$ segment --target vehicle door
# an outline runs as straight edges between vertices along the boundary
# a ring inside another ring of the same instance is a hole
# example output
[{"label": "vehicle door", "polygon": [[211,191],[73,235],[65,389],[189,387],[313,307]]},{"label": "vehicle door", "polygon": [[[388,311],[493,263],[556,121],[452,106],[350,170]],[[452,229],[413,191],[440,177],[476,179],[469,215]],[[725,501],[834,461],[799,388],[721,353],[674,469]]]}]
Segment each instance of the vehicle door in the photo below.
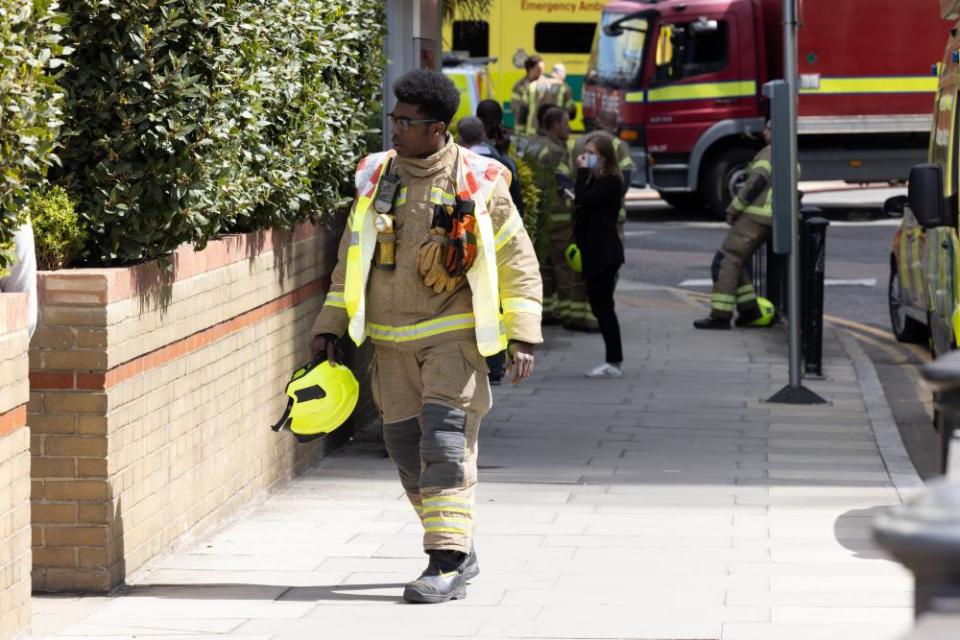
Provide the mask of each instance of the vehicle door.
[{"label": "vehicle door", "polygon": [[742,118],[754,114],[757,90],[752,69],[745,71],[747,57],[738,55],[740,39],[750,32],[749,25],[742,22],[742,11],[728,10],[722,13],[699,12],[695,15],[667,15],[659,22],[655,37],[655,53],[646,67],[645,78],[648,125],[647,134],[649,150],[653,154],[689,153],[701,135],[714,124],[722,120]]},{"label": "vehicle door", "polygon": [[[955,210],[950,216],[950,224],[914,233],[915,251],[925,256],[922,266],[925,284],[927,306],[930,316],[930,330],[935,352],[941,354],[956,346],[956,329],[954,319],[958,303],[957,279],[960,266],[960,246],[957,239],[957,218]],[[944,168],[944,196],[949,203],[956,203],[957,191],[958,150],[957,137],[960,133],[958,125],[958,94],[954,85],[948,85],[943,88],[937,104],[937,117],[932,144],[932,159]]]}]

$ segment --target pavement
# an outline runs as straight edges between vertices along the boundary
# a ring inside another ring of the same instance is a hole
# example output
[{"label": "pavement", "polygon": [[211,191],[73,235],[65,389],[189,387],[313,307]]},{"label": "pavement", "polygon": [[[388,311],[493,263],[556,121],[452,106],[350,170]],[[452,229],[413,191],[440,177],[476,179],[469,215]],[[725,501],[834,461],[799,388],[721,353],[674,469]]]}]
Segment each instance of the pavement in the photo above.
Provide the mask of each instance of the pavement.
[{"label": "pavement", "polygon": [[402,604],[402,585],[425,567],[418,522],[406,502],[392,466],[375,444],[351,443],[214,532],[186,543],[132,578],[128,587],[111,597],[34,597],[33,632],[40,638],[350,638],[601,638],[731,640],[891,640],[902,637],[912,625],[912,579],[870,542],[872,517],[923,487],[907,457],[873,366],[856,341],[836,327],[826,329],[823,379],[806,383],[830,402],[821,406],[776,406],[763,401],[787,383],[786,335],[783,329],[694,332],[689,323],[706,312],[702,300],[677,289],[621,281],[617,300],[627,359],[624,379],[587,381],[581,373],[602,359],[601,338],[549,328],[534,380],[495,389],[495,407],[482,427],[476,546],[482,570],[464,601],[430,606]]}]

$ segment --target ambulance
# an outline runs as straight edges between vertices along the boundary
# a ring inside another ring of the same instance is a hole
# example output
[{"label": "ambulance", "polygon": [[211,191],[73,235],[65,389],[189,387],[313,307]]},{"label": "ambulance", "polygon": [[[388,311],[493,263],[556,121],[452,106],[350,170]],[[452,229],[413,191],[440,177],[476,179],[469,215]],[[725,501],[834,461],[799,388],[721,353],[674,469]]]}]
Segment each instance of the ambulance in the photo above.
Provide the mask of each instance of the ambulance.
[{"label": "ambulance", "polygon": [[903,216],[891,246],[888,300],[892,331],[901,342],[928,342],[937,357],[960,345],[960,243],[958,239],[958,189],[960,185],[958,154],[960,150],[960,108],[960,0],[941,0],[941,15],[952,27],[942,62],[938,65],[939,73],[927,162],[913,167],[908,181],[908,196],[889,199],[885,206],[889,215]]},{"label": "ambulance", "polygon": [[580,106],[582,89],[604,2],[593,0],[492,0],[490,12],[481,18],[456,19],[444,25],[444,49],[473,58],[496,58],[488,65],[496,99],[504,106],[506,127],[513,127],[514,120],[510,104],[511,91],[514,84],[524,76],[523,63],[528,56],[538,54],[544,59],[548,75],[555,63],[564,63],[567,73],[566,82],[570,85],[578,105],[578,117],[570,124],[574,131],[583,129],[582,110]]}]

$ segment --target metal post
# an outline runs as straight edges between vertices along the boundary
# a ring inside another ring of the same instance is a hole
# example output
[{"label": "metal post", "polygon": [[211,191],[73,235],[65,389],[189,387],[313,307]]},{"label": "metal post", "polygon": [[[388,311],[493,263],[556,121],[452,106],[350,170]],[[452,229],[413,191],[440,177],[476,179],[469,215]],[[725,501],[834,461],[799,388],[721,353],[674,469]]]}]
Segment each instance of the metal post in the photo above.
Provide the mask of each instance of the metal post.
[{"label": "metal post", "polygon": [[790,223],[791,247],[789,269],[788,305],[789,329],[789,377],[790,387],[797,389],[801,386],[800,343],[800,270],[799,237],[799,222],[796,199],[791,195],[798,192],[798,177],[797,164],[798,154],[797,131],[798,80],[797,69],[797,21],[795,0],[784,0],[783,17],[784,63],[784,75],[789,88],[787,135],[789,141],[791,162],[788,170],[789,180],[787,191],[791,196]]},{"label": "metal post", "polygon": [[[802,385],[801,364],[801,333],[800,264],[799,240],[798,157],[797,126],[798,106],[797,21],[796,0],[783,0],[784,81],[768,83],[778,105],[774,104],[774,171],[775,209],[774,236],[775,242],[785,234],[777,233],[777,221],[787,221],[789,226],[789,254],[787,306],[789,337],[789,384],[771,397],[768,401],[773,403],[796,404],[824,404],[825,400]],[[777,146],[786,145],[786,150]],[[786,91],[781,91],[786,84]]]}]

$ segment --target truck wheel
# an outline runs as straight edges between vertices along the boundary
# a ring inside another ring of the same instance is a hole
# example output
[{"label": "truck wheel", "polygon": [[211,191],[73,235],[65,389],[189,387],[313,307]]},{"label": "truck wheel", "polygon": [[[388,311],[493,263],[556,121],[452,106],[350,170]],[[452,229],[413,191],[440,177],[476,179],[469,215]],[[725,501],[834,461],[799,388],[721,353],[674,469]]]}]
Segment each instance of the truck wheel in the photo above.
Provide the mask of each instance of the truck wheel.
[{"label": "truck wheel", "polygon": [[723,151],[716,155],[704,171],[703,181],[701,185],[701,197],[708,210],[718,217],[723,217],[727,207],[747,179],[747,167],[757,152],[747,147],[734,147]]},{"label": "truck wheel", "polygon": [[929,336],[927,327],[907,315],[902,300],[902,290],[899,275],[896,269],[892,266],[888,290],[888,301],[892,331],[899,342],[921,344],[927,341]]},{"label": "truck wheel", "polygon": [[699,212],[703,210],[704,206],[699,194],[695,192],[668,192],[658,191],[660,198],[674,208],[682,211]]}]

